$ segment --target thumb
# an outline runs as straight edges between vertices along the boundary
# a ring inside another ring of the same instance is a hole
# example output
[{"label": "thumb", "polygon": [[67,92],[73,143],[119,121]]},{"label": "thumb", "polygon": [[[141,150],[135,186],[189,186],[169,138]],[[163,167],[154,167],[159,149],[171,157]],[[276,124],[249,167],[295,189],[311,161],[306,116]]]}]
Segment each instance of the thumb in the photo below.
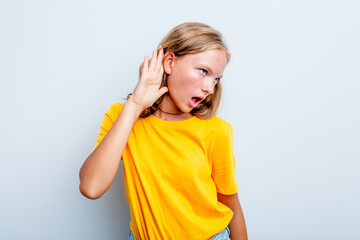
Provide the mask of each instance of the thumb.
[{"label": "thumb", "polygon": [[159,90],[159,91],[161,97],[164,93],[168,92],[168,88],[165,86],[160,89]]}]

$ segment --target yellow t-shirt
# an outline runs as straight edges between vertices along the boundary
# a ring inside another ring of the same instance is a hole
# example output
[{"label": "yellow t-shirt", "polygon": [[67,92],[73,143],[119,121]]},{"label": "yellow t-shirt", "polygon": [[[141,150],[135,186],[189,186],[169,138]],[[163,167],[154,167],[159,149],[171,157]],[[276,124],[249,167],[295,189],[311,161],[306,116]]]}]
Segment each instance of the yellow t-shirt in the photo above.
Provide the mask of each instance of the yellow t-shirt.
[{"label": "yellow t-shirt", "polygon": [[[181,240],[203,240],[208,239],[227,227],[233,216],[232,210],[217,200],[217,192],[228,195],[237,193],[238,187],[235,174],[235,163],[233,145],[232,126],[224,120],[215,116],[207,120],[200,119],[194,116],[188,119],[180,121],[166,121],[152,115],[146,118],[139,118],[134,125],[123,153],[123,163],[125,190],[130,209],[131,218],[130,227],[136,239],[140,240],[158,240],[162,239]],[[97,142],[92,151],[97,147],[118,117],[124,103],[114,103],[106,112],[100,129],[100,133]]]}]

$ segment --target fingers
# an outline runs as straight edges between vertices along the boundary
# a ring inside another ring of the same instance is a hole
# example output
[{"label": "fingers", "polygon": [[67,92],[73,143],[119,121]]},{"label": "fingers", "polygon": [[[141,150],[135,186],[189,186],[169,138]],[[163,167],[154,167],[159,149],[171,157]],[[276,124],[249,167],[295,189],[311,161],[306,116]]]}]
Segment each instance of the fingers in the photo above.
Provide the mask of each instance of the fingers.
[{"label": "fingers", "polygon": [[149,64],[148,63],[148,58],[145,54],[144,60],[143,69],[143,71],[147,71],[148,69]]},{"label": "fingers", "polygon": [[163,66],[162,62],[164,53],[163,48],[160,48],[159,51],[157,62],[156,71],[161,71],[161,70]]},{"label": "fingers", "polygon": [[158,71],[158,75],[160,79],[162,78],[164,71],[164,70],[162,62],[160,65],[160,69]]},{"label": "fingers", "polygon": [[160,90],[159,88],[160,95],[161,97],[164,93],[168,92],[168,88],[166,86],[162,87]]},{"label": "fingers", "polygon": [[163,61],[164,51],[162,47],[160,47],[159,50],[153,50],[153,54],[150,60],[149,59],[145,54],[143,66],[142,75],[144,79],[149,78],[154,81],[157,82],[161,81],[164,70],[163,67]]},{"label": "fingers", "polygon": [[148,69],[153,71],[155,68],[155,66],[157,58],[157,54],[156,50],[153,50],[153,52],[149,67],[150,68]]},{"label": "fingers", "polygon": [[153,50],[153,52],[149,67],[149,70],[156,71],[154,72],[159,72],[161,70],[162,62],[164,54],[163,48],[159,48],[159,50]]}]

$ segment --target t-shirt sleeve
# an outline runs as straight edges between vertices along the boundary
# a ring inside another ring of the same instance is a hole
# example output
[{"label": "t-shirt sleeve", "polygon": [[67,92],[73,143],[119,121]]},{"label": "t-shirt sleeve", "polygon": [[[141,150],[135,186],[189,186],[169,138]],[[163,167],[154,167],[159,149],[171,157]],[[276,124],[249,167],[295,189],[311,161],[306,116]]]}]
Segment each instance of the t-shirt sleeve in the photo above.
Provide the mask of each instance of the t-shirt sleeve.
[{"label": "t-shirt sleeve", "polygon": [[218,193],[226,195],[236,194],[238,190],[238,186],[236,178],[235,165],[234,147],[233,138],[233,132],[231,124],[228,123],[226,128],[222,129],[219,134],[217,134],[212,150],[211,158],[212,166],[212,177],[215,183],[216,187]]},{"label": "t-shirt sleeve", "polygon": [[97,141],[91,152],[93,152],[101,142],[111,128],[114,123],[119,115],[121,111],[123,104],[124,103],[113,103],[107,111],[106,111],[101,124],[99,135],[96,139]]}]

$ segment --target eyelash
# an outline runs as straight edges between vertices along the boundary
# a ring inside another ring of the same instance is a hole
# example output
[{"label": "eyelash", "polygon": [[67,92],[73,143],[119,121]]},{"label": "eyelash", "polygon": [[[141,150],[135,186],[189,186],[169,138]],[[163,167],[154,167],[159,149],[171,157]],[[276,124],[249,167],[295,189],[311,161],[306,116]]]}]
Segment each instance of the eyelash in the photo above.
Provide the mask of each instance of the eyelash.
[{"label": "eyelash", "polygon": [[[217,83],[220,79],[221,78],[216,78],[213,80]],[[207,70],[203,69],[200,69],[201,72],[202,70],[206,72],[207,74]],[[216,79],[217,79],[217,80],[216,81]]]}]

